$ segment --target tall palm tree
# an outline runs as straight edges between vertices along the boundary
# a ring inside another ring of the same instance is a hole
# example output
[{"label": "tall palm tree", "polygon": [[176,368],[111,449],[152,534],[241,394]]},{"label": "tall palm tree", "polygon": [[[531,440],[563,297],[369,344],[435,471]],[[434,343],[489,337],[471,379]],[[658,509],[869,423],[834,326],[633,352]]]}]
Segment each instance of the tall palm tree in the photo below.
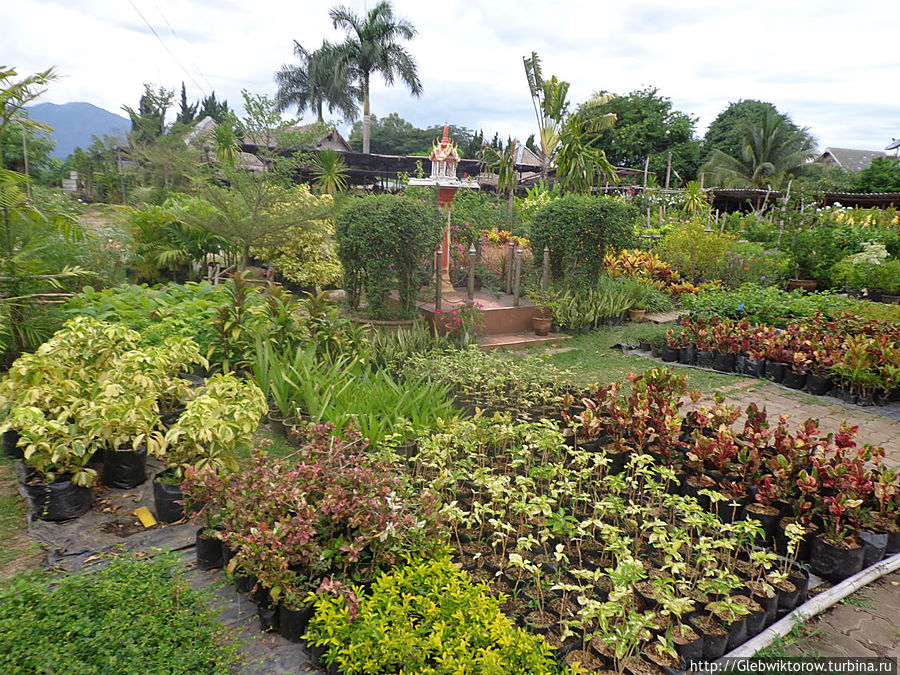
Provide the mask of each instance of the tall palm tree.
[{"label": "tall palm tree", "polygon": [[342,29],[348,34],[345,41],[337,46],[344,58],[351,81],[359,85],[359,97],[363,104],[363,153],[370,153],[371,120],[370,111],[370,78],[375,73],[380,73],[387,85],[393,85],[396,78],[400,79],[415,97],[419,97],[423,91],[414,60],[404,47],[398,44],[398,40],[411,40],[418,32],[409,21],[395,17],[389,1],[382,0],[362,18],[345,6],[332,7],[330,14],[334,27]]},{"label": "tall palm tree", "polygon": [[[18,74],[15,68],[0,65],[0,138],[11,124],[23,127],[24,132],[43,131],[51,131],[50,126],[30,119],[25,107],[45,92],[45,87],[57,77],[52,67],[44,71],[27,76],[17,82],[12,79]],[[0,146],[0,168],[2,168],[2,146]]]},{"label": "tall palm tree", "polygon": [[701,169],[711,179],[712,183],[734,188],[765,188],[779,190],[788,178],[809,174],[817,169],[812,163],[815,153],[814,141],[807,128],[797,129],[785,115],[769,111],[757,125],[746,121],[741,127],[742,146],[739,156],[734,157],[716,149]]},{"label": "tall palm tree", "polygon": [[323,108],[326,104],[330,113],[338,112],[347,121],[355,119],[359,112],[355,101],[359,99],[359,89],[349,83],[347,63],[335,46],[325,41],[320,48],[311,53],[295,40],[294,45],[294,55],[299,59],[299,64],[286,64],[276,73],[275,78],[278,88],[276,96],[276,106],[279,113],[295,105],[299,115],[307,109],[315,113],[319,124],[323,123]]}]

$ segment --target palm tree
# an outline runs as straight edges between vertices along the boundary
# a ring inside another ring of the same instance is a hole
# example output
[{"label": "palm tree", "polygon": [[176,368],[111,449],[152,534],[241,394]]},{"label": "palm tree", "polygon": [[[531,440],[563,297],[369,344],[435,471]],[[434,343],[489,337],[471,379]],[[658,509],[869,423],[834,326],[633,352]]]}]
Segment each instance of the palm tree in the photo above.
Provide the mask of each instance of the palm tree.
[{"label": "palm tree", "polygon": [[578,193],[590,193],[598,176],[602,176],[611,182],[616,183],[618,179],[614,166],[608,161],[605,151],[597,146],[601,132],[615,124],[617,117],[615,113],[601,113],[602,108],[614,97],[610,94],[598,94],[582,104],[576,112],[567,116],[559,128],[558,137],[558,149],[556,159],[558,180],[563,188]]},{"label": "palm tree", "polygon": [[318,153],[313,162],[312,175],[319,185],[322,193],[332,195],[342,192],[347,189],[347,178],[348,172],[346,163],[337,151],[331,148],[323,148]]},{"label": "palm tree", "polygon": [[325,41],[319,49],[311,53],[295,40],[294,45],[294,54],[301,62],[296,65],[283,65],[280,71],[276,73],[275,78],[278,88],[276,96],[276,106],[279,112],[295,106],[299,115],[307,109],[315,113],[319,124],[323,124],[323,108],[326,104],[330,113],[338,112],[347,121],[355,119],[359,112],[355,101],[359,99],[359,89],[349,83],[346,61],[341,58],[342,54],[331,44]]},{"label": "palm tree", "polygon": [[[41,131],[50,131],[50,127],[45,124],[29,119],[25,107],[45,92],[45,85],[58,78],[52,68],[28,76],[17,82],[11,80],[18,75],[16,69],[0,65],[0,137],[2,137],[9,126],[14,124],[22,127],[24,132]],[[2,146],[0,146],[0,168],[2,168]]]},{"label": "palm tree", "polygon": [[809,174],[817,169],[812,162],[815,153],[814,142],[807,128],[799,129],[793,125],[787,116],[769,111],[757,125],[746,121],[741,127],[742,147],[738,158],[728,155],[720,150],[715,150],[701,169],[715,184],[733,188],[764,188],[778,190],[788,178]]},{"label": "palm tree", "polygon": [[347,67],[350,81],[359,85],[359,97],[363,103],[363,153],[370,153],[371,120],[370,111],[370,80],[373,73],[380,73],[387,85],[392,85],[398,77],[417,98],[422,94],[422,87],[418,76],[415,62],[409,53],[397,43],[398,39],[411,40],[418,32],[409,21],[395,17],[389,1],[382,0],[362,18],[347,7],[340,6],[330,9],[330,15],[334,27],[343,29],[347,34],[345,41],[337,46]]}]

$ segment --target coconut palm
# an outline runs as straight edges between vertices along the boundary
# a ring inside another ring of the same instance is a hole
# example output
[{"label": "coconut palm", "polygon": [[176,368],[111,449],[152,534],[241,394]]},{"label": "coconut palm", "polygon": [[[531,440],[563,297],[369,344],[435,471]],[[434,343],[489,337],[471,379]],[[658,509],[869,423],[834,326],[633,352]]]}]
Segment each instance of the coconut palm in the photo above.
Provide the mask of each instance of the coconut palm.
[{"label": "coconut palm", "polygon": [[757,125],[746,121],[741,127],[742,146],[739,156],[734,157],[715,149],[701,170],[716,184],[733,188],[765,188],[775,190],[780,189],[787,179],[812,173],[817,167],[812,163],[815,153],[814,141],[807,128],[797,129],[785,115],[769,111]]},{"label": "coconut palm", "polygon": [[346,40],[337,47],[347,68],[350,81],[359,86],[359,98],[363,104],[363,153],[370,153],[371,120],[370,111],[370,78],[375,73],[380,73],[387,85],[392,85],[398,77],[417,98],[422,94],[422,88],[414,59],[397,41],[413,39],[417,32],[415,28],[409,21],[395,17],[390,2],[382,0],[362,18],[349,8],[342,6],[331,8],[330,14],[334,27],[342,29],[347,33]]},{"label": "coconut palm", "polygon": [[358,115],[358,109],[355,101],[359,99],[359,89],[349,83],[346,61],[335,47],[326,41],[319,49],[311,53],[295,40],[294,45],[294,55],[299,59],[299,64],[293,65],[285,64],[275,76],[278,87],[276,97],[276,106],[280,113],[296,105],[298,115],[307,109],[315,113],[319,124],[324,123],[323,114],[323,107],[327,106],[329,113],[337,112],[346,120],[354,120]]}]

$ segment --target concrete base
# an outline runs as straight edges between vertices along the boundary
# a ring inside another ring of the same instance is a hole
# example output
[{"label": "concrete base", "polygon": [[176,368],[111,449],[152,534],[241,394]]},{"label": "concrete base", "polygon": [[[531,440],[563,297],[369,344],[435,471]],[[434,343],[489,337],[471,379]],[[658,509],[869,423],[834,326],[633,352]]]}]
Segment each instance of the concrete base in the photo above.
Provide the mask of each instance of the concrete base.
[{"label": "concrete base", "polygon": [[524,333],[501,335],[491,335],[478,338],[477,343],[480,349],[484,351],[488,351],[500,349],[509,349],[516,350],[562,342],[571,339],[571,336],[562,334],[550,334],[546,336],[538,336],[533,333]]},{"label": "concrete base", "polygon": [[[473,300],[482,306],[483,326],[479,331],[479,335],[507,335],[521,333],[533,333],[532,319],[538,314],[538,308],[531,302],[520,298],[520,306],[513,306],[513,295],[504,295],[499,298],[484,289],[475,292]],[[467,300],[467,293],[463,290],[456,289],[442,293],[440,312],[447,313]],[[418,302],[419,310],[425,320],[434,325],[436,313],[434,302]]]}]

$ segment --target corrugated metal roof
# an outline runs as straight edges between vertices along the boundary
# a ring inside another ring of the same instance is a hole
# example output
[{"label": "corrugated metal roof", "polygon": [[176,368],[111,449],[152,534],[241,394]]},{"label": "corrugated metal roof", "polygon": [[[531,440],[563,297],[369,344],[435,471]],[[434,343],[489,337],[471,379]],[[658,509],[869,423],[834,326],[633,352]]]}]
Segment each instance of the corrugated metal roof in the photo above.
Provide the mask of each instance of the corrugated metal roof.
[{"label": "corrugated metal roof", "polygon": [[857,173],[867,168],[871,165],[873,158],[887,156],[883,151],[839,148],[826,148],[820,158],[822,160],[826,162],[830,160],[851,173]]}]

